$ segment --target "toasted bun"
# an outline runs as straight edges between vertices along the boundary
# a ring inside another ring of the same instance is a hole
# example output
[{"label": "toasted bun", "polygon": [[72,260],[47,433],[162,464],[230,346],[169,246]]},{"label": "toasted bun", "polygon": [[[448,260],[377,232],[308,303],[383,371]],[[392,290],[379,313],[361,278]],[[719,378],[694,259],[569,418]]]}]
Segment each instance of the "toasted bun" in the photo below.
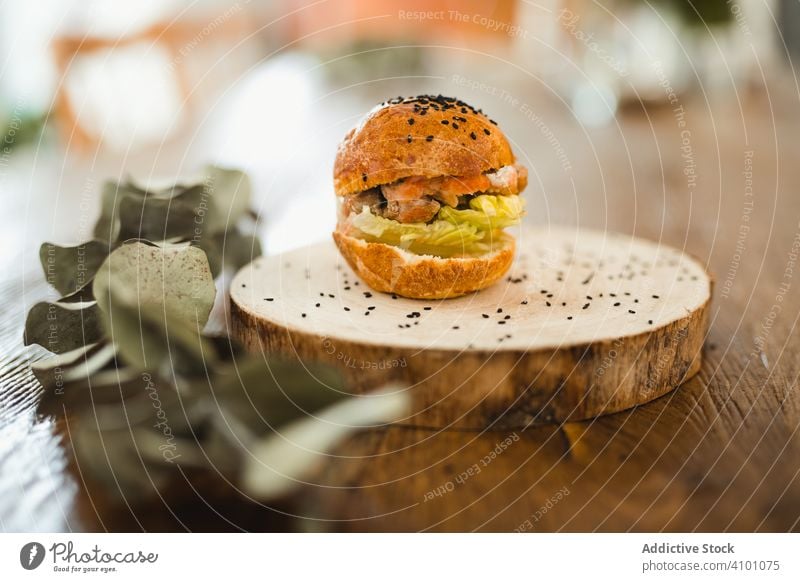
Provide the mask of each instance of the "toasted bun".
[{"label": "toasted bun", "polygon": [[514,258],[515,243],[513,237],[507,236],[500,248],[483,256],[472,258],[443,258],[427,255],[417,255],[394,246],[366,241],[335,231],[333,237],[341,253],[355,272],[373,289],[415,299],[439,299],[456,297],[491,286],[508,271]]},{"label": "toasted bun", "polygon": [[348,133],[338,149],[334,167],[334,187],[337,195],[344,196],[411,176],[423,176],[431,178],[441,176],[467,176],[482,173],[514,163],[515,159],[508,142],[497,126],[480,111],[456,99],[437,96],[422,96],[405,99],[398,98],[383,104],[375,109],[354,129]]}]

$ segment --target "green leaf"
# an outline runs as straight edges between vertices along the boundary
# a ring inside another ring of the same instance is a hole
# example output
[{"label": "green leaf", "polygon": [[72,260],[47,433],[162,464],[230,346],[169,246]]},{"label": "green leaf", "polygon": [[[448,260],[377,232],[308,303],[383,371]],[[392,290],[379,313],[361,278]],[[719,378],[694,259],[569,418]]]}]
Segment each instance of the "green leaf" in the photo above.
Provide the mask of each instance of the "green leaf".
[{"label": "green leaf", "polygon": [[62,246],[46,242],[41,245],[39,254],[41,263],[47,282],[63,295],[71,294],[90,282],[99,266],[108,255],[109,249],[107,243],[97,240],[93,240],[74,246]]},{"label": "green leaf", "polygon": [[377,393],[355,396],[338,402],[313,415],[306,415],[261,438],[252,445],[249,455],[245,456],[241,474],[241,486],[245,492],[257,498],[268,499],[279,497],[287,493],[314,472],[325,458],[327,452],[348,435],[362,428],[389,423],[402,418],[408,411],[408,397],[406,391],[397,385]]},{"label": "green leaf", "polygon": [[233,230],[219,236],[224,238],[222,243],[224,262],[224,268],[236,271],[247,264],[251,262],[262,254],[261,244],[259,238],[254,234],[244,234],[237,230]]},{"label": "green leaf", "polygon": [[107,344],[96,343],[98,344],[87,345],[68,352],[40,360],[31,364],[31,369],[34,375],[43,386],[50,387],[63,384],[63,377],[66,370],[73,368],[101,353],[105,354],[102,363],[96,366],[96,371],[107,365],[113,356],[113,349],[110,357],[107,357]]},{"label": "green leaf", "polygon": [[206,366],[213,364],[214,350],[202,336],[202,325],[171,313],[145,307],[136,301],[135,294],[113,282],[110,294],[109,311],[103,319],[108,336],[118,348],[122,359],[127,363],[146,369],[155,370],[167,375],[171,371],[183,375],[207,375]]},{"label": "green leaf", "polygon": [[[302,366],[281,359],[252,355],[237,360],[226,366],[219,367],[208,396],[214,398],[225,412],[233,415],[241,421],[255,434],[261,434],[289,421],[311,414],[349,395],[345,390],[343,380],[335,369],[325,366],[313,364]],[[203,390],[209,390],[207,384]]]},{"label": "green leaf", "polygon": [[95,225],[94,232],[95,238],[105,241],[110,245],[116,243],[119,238],[120,225],[119,220],[119,204],[123,196],[130,194],[134,196],[142,196],[146,193],[132,184],[110,180],[104,183],[101,192],[101,213]]},{"label": "green leaf", "polygon": [[169,195],[148,193],[144,196],[126,193],[119,198],[119,218],[120,226],[119,237],[124,240],[130,238],[142,238],[152,240],[162,240],[177,237],[189,239],[202,236],[205,226],[204,222],[210,202],[202,184],[189,187],[177,187],[169,191]]},{"label": "green leaf", "polygon": [[111,253],[96,274],[93,286],[94,295],[101,309],[108,315],[113,281],[115,290],[124,295],[124,303],[136,305],[142,311],[184,321],[201,329],[205,326],[214,303],[216,289],[205,253],[194,246],[168,244],[152,245],[137,241],[121,246]]},{"label": "green leaf", "polygon": [[94,302],[95,300],[93,293],[93,278],[84,285],[73,292],[59,298],[58,303],[81,303]]},{"label": "green leaf", "polygon": [[95,302],[89,305],[81,304],[40,302],[33,306],[27,314],[24,335],[24,345],[37,344],[54,353],[65,353],[98,341],[103,337],[103,330],[99,320],[99,309]]},{"label": "green leaf", "polygon": [[[105,400],[99,396],[94,400],[90,387],[101,389],[106,388],[113,380],[107,376],[111,371],[109,367],[115,364],[115,350],[112,345],[105,343],[97,343],[39,361],[31,365],[32,372],[45,390],[37,411],[42,414],[57,414],[66,409],[79,411],[99,400]],[[116,375],[115,379],[122,382],[124,377]]]},{"label": "green leaf", "polygon": [[248,175],[239,170],[209,165],[204,168],[204,184],[206,192],[210,193],[213,206],[212,221],[209,228],[215,232],[232,229],[238,221],[249,209],[251,201],[251,185]]}]

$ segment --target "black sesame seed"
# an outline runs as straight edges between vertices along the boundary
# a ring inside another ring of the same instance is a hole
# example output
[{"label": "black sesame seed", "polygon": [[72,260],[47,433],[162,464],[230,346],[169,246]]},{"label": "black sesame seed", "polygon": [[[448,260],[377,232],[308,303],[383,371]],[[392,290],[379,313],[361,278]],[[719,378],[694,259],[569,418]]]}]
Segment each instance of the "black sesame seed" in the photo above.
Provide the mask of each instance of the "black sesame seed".
[{"label": "black sesame seed", "polygon": [[319,308],[321,305],[320,303],[317,303],[316,302],[315,307]]},{"label": "black sesame seed", "polygon": [[496,312],[497,314],[498,312],[498,314],[503,312],[503,309],[502,308],[498,308]]},{"label": "black sesame seed", "polygon": [[407,122],[409,126],[410,125],[414,125],[415,121],[413,118],[408,118]]},{"label": "black sesame seed", "polygon": [[453,326],[452,328],[453,330],[457,330],[461,328],[458,326]]},{"label": "black sesame seed", "polygon": [[328,294],[328,297],[331,298],[335,298],[335,295],[333,294]]},{"label": "black sesame seed", "polygon": [[489,135],[491,134],[490,130],[485,128],[483,130],[484,134],[488,136]]},{"label": "black sesame seed", "polygon": [[350,308],[345,306],[343,309],[348,312],[351,310]]},{"label": "black sesame seed", "polygon": [[371,292],[364,292],[363,294],[365,298],[371,298],[372,296]]},{"label": "black sesame seed", "polygon": [[561,304],[562,306],[566,306],[566,302],[562,302]]},{"label": "black sesame seed", "polygon": [[449,123],[449,121],[447,120],[442,120],[441,123],[443,125],[448,125]]},{"label": "black sesame seed", "polygon": [[612,305],[615,306],[620,306],[621,304],[620,302],[616,302]]},{"label": "black sesame seed", "polygon": [[427,142],[432,142],[434,138],[434,136],[433,135],[429,135],[425,138]]},{"label": "black sesame seed", "polygon": [[345,286],[344,289],[346,291],[350,290],[352,288],[349,286]]},{"label": "black sesame seed", "polygon": [[652,295],[652,298],[657,299],[661,298],[660,297],[659,295]]},{"label": "black sesame seed", "polygon": [[362,174],[362,181],[366,182],[368,179],[368,178],[367,174]]},{"label": "black sesame seed", "polygon": [[271,298],[266,298],[263,300],[270,302],[274,301],[274,298],[270,297]]},{"label": "black sesame seed", "polygon": [[648,320],[648,324],[652,325],[653,324],[653,320],[651,319],[652,320]]},{"label": "black sesame seed", "polygon": [[365,311],[364,314],[364,316],[369,316],[370,314],[370,312],[369,311]]},{"label": "black sesame seed", "polygon": [[568,320],[572,320],[573,318],[573,316],[568,316],[567,318]]},{"label": "black sesame seed", "polygon": [[488,319],[490,316],[487,314],[482,314],[482,317],[486,319]]},{"label": "black sesame seed", "polygon": [[306,318],[307,316],[307,314],[305,313],[303,313],[301,314],[302,318]]},{"label": "black sesame seed", "polygon": [[368,305],[367,310],[371,311],[375,309],[377,307],[373,306],[369,306]]},{"label": "black sesame seed", "polygon": [[506,315],[504,318],[504,320],[508,320],[511,319],[511,315]]},{"label": "black sesame seed", "polygon": [[551,306],[551,303],[548,301],[546,301],[546,306],[549,307]]},{"label": "black sesame seed", "polygon": [[501,320],[497,322],[499,325],[503,325],[507,323],[506,322],[505,320]]},{"label": "black sesame seed", "polygon": [[411,135],[409,133],[407,136],[407,143],[412,143],[412,139],[413,139]]},{"label": "black sesame seed", "polygon": [[588,309],[588,308],[590,305],[590,303],[585,303],[587,304],[584,304],[582,308],[583,310]]},{"label": "black sesame seed", "polygon": [[476,134],[473,132],[470,133],[470,137],[472,140],[476,140],[477,138]]},{"label": "black sesame seed", "polygon": [[459,128],[458,124],[454,122],[452,125],[452,128],[458,130],[456,129],[460,129]]},{"label": "black sesame seed", "polygon": [[429,306],[423,308],[425,311],[429,311],[433,308]]},{"label": "black sesame seed", "polygon": [[394,300],[397,300],[398,298],[399,297],[395,294],[392,294],[391,298]]},{"label": "black sesame seed", "polygon": [[637,311],[631,310],[629,308],[628,313],[633,314],[637,313],[635,312]]},{"label": "black sesame seed", "polygon": [[524,300],[522,301],[521,302],[522,305],[527,305],[528,303],[528,301],[526,300]]}]

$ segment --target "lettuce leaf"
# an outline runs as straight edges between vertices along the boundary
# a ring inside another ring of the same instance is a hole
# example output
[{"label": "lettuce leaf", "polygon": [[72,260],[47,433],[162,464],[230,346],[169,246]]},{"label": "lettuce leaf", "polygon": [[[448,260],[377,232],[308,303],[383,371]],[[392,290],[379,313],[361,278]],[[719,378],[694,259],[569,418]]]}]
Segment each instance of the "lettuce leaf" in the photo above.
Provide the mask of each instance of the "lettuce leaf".
[{"label": "lettuce leaf", "polygon": [[500,229],[519,223],[524,213],[524,203],[519,196],[480,195],[470,200],[470,209],[458,210],[448,207],[443,207],[431,223],[404,223],[374,215],[365,205],[360,213],[349,216],[350,225],[357,231],[356,235],[366,240],[397,246],[414,253],[444,257],[467,256],[485,254],[505,242],[507,236]]},{"label": "lettuce leaf", "polygon": [[470,209],[459,210],[446,206],[441,209],[437,215],[437,220],[443,220],[455,224],[470,224],[481,230],[497,230],[518,224],[524,214],[524,199],[517,195],[504,196],[492,195],[480,195],[471,199],[469,203]]}]

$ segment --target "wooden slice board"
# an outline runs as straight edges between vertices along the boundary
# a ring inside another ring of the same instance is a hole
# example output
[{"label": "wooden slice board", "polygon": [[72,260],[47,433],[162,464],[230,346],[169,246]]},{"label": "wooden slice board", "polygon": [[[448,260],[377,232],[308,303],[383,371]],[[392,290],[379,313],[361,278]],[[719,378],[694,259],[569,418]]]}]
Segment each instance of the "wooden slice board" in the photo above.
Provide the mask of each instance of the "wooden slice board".
[{"label": "wooden slice board", "polygon": [[454,300],[412,300],[373,291],[349,269],[331,241],[276,256],[259,258],[236,274],[231,287],[232,332],[250,349],[282,352],[293,358],[326,362],[341,368],[353,392],[366,392],[395,379],[408,386],[414,410],[403,422],[420,426],[477,428],[526,425],[531,422],[578,420],[623,410],[664,395],[698,372],[707,323],[712,281],[700,263],[676,249],[624,235],[565,228],[548,228],[520,232],[516,262],[506,278],[486,290]]}]

